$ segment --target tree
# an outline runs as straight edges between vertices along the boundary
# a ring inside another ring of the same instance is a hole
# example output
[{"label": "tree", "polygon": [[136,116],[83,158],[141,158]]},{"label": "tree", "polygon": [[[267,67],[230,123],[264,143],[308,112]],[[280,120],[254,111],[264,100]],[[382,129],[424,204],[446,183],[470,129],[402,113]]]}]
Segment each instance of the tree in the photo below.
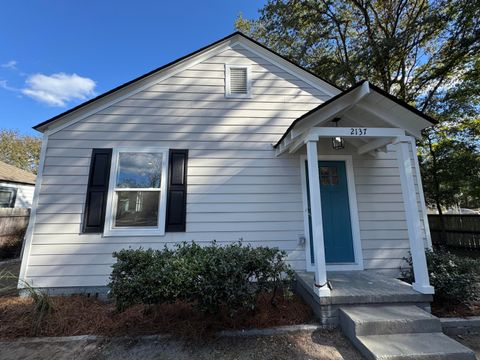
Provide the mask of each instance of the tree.
[{"label": "tree", "polygon": [[5,130],[0,130],[0,160],[6,163],[36,174],[39,162],[41,143],[41,139],[33,136],[26,135],[22,135],[16,130]]},{"label": "tree", "polygon": [[[479,55],[480,45],[480,2],[468,0],[270,0],[260,11],[259,19],[252,20],[244,19],[241,15],[236,22],[237,28],[288,58],[341,87],[348,87],[363,79],[367,79],[383,89],[439,120],[439,124],[427,130],[419,144],[423,174],[428,174],[426,190],[428,203],[440,209],[462,198],[463,191],[455,191],[468,185],[456,181],[475,173],[479,176],[477,164],[479,158],[478,115],[480,96],[480,59]],[[458,160],[460,148],[462,158],[476,159],[456,169],[457,173],[448,180],[442,175],[450,170],[446,167]]]}]

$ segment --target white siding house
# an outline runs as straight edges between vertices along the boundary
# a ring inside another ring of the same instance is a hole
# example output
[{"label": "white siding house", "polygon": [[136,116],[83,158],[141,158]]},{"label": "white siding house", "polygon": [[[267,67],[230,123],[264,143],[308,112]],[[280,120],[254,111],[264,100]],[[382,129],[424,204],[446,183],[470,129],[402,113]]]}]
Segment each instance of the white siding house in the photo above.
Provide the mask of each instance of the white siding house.
[{"label": "white siding house", "polygon": [[0,161],[0,208],[31,208],[33,199],[35,181],[36,175]]},{"label": "white siding house", "polygon": [[[316,271],[319,288],[327,270],[375,271],[396,275],[404,259],[412,250],[419,291],[430,292],[428,279],[421,276],[426,271],[423,248],[431,245],[414,144],[422,129],[430,125],[428,118],[366,82],[343,91],[286,60],[238,32],[181,59],[167,65],[35,127],[44,134],[40,168],[20,276],[35,287],[63,289],[106,286],[113,261],[112,252],[129,247],[157,248],[183,241],[227,243],[241,239],[254,245],[275,246],[288,251],[290,262],[296,270]],[[175,149],[185,150],[185,178],[180,177],[179,192],[175,193]],[[330,226],[337,217],[349,226],[345,234],[337,234],[341,223]],[[344,147],[335,151],[332,147],[332,137],[342,137]],[[327,213],[334,208],[340,216]],[[99,158],[92,157],[98,149]]]}]

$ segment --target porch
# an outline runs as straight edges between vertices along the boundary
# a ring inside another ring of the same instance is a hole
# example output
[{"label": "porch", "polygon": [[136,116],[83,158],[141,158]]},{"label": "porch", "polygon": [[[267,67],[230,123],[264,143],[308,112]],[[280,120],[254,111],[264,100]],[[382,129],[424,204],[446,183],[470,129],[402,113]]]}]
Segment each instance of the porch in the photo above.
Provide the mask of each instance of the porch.
[{"label": "porch", "polygon": [[[425,250],[431,243],[415,143],[415,138],[420,138],[422,130],[432,123],[410,108],[396,102],[383,92],[367,82],[363,82],[312,110],[294,122],[276,145],[276,156],[280,157],[285,154],[299,155],[302,180],[305,237],[307,241],[306,254],[306,273],[297,273],[301,290],[311,295],[313,302],[323,306],[335,307],[341,304],[396,303],[400,302],[421,303],[427,307],[434,290],[429,281]],[[411,286],[395,279],[404,257],[411,253],[415,281]],[[376,270],[380,273],[391,273],[391,277],[375,274]],[[373,262],[371,256],[374,251],[376,257]],[[320,311],[334,312],[334,308]]]},{"label": "porch", "polygon": [[423,294],[414,290],[412,286],[391,276],[387,276],[371,271],[344,271],[328,272],[327,277],[331,287],[330,296],[326,297],[319,297],[311,285],[314,281],[314,273],[310,272],[296,271],[296,291],[310,306],[323,325],[331,326],[333,327],[338,325],[338,310],[340,307],[345,308],[350,306],[369,305],[391,305],[395,304],[410,305],[416,305],[430,313],[430,303],[433,299],[433,295],[427,294]]}]

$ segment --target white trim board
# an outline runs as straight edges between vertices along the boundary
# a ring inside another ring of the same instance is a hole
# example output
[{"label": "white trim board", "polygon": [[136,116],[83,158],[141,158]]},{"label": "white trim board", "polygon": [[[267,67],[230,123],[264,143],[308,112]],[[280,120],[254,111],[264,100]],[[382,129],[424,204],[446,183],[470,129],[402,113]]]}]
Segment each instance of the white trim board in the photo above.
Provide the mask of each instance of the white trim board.
[{"label": "white trim board", "polygon": [[[36,180],[32,204],[28,226],[26,232],[22,249],[21,258],[22,259],[17,288],[21,289],[25,288],[27,278],[26,278],[33,238],[35,222],[36,222],[36,213],[38,205],[40,192],[43,179],[43,173],[45,165],[46,152],[48,141],[48,134],[44,134],[41,147],[40,158]],[[29,284],[33,286],[35,284]]]},{"label": "white trim board", "polygon": [[291,74],[315,88],[324,92],[332,97],[340,93],[342,91],[336,88],[332,85],[321,79],[316,77],[308,72],[263,48],[245,38],[240,37],[238,42],[232,45],[233,46],[238,44],[258,56],[268,61],[274,65]]},{"label": "white trim board", "polygon": [[[225,98],[252,98],[252,76],[251,65],[243,65],[227,64],[226,62],[225,67]],[[231,93],[231,69],[246,69],[246,88],[247,92],[244,94],[239,94]]]},{"label": "white trim board", "polygon": [[[352,155],[326,155],[318,154],[318,161],[344,161],[346,166],[347,185],[348,191],[352,233],[355,261],[355,263],[349,264],[326,264],[327,271],[341,271],[364,270],[362,248],[361,243],[357,201]],[[306,271],[314,271],[314,266],[310,261],[311,256],[309,243],[310,239],[308,217],[308,206],[306,182],[306,174],[305,167],[306,155],[300,155],[300,161],[303,205],[304,211],[304,227],[306,242],[305,241],[306,255]]]},{"label": "white trim board", "polygon": [[411,142],[413,161],[417,183],[418,191],[420,199],[420,204],[422,212],[423,218],[423,229],[425,233],[426,240],[426,244],[428,249],[432,249],[432,244],[431,235],[428,218],[428,213],[425,200],[423,188],[422,177],[420,171],[419,161],[418,159],[416,143],[414,138],[409,139]]}]

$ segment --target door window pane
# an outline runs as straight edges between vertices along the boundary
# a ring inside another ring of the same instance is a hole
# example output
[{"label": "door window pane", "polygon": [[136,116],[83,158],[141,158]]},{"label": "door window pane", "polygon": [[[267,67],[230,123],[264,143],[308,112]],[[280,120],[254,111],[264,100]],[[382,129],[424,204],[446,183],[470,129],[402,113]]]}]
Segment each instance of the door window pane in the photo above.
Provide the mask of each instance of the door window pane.
[{"label": "door window pane", "polygon": [[123,152],[119,154],[119,168],[117,173],[116,186],[118,188],[160,188],[162,167],[162,153],[145,153]]},{"label": "door window pane", "polygon": [[158,223],[159,196],[160,192],[158,191],[117,191],[117,204],[115,220],[115,227],[130,227],[134,226],[139,227],[156,227]]},{"label": "door window pane", "polygon": [[327,176],[321,176],[321,184],[324,185],[329,185],[330,181],[329,182],[329,177]]},{"label": "door window pane", "polygon": [[329,167],[320,167],[320,175],[328,175],[329,173]]}]

